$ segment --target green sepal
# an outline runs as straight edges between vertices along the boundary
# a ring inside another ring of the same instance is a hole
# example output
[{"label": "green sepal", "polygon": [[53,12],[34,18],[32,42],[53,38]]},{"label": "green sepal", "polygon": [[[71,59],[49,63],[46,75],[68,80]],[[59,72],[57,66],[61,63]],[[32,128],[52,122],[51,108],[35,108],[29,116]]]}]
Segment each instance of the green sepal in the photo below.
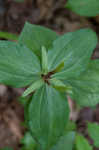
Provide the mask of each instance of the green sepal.
[{"label": "green sepal", "polygon": [[42,86],[43,86],[44,82],[41,78],[40,80],[39,80],[35,82],[30,86],[26,89],[22,95],[22,97],[25,97],[31,93],[38,89]]},{"label": "green sepal", "polygon": [[53,78],[49,80],[50,84],[55,88],[61,91],[63,91],[70,94],[71,92],[72,94],[72,87],[64,84],[62,81],[55,78]]},{"label": "green sepal", "polygon": [[48,72],[48,61],[46,49],[43,45],[42,47],[42,72],[43,74],[47,74]]},{"label": "green sepal", "polygon": [[55,73],[56,73],[61,71],[64,67],[64,62],[61,63],[57,66],[55,70],[51,71]]}]

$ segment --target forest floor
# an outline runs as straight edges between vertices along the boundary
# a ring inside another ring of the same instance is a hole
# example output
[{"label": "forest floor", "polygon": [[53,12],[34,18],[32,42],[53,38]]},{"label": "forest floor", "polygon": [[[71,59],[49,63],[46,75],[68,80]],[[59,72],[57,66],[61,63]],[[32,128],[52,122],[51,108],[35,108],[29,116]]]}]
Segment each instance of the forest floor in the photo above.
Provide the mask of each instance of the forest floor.
[{"label": "forest floor", "polygon": [[[93,18],[89,18],[81,17],[80,16],[73,13],[65,8],[66,0],[30,0],[29,2],[25,3],[17,3],[13,1],[15,0],[0,0],[0,31],[7,31],[7,32],[19,34],[21,32],[25,22],[27,21],[33,24],[38,24],[52,29],[58,33],[59,34],[77,30],[78,29],[89,27],[93,29],[97,34],[98,38],[99,36],[99,16]],[[14,149],[15,150],[19,150],[20,145],[21,146],[19,141],[22,137],[25,129],[23,128],[22,123],[24,120],[24,112],[23,107],[19,104],[18,99],[18,97],[22,94],[23,90],[24,89],[17,89],[5,86],[4,85],[0,85],[0,148],[2,148],[6,146],[13,147]],[[89,138],[86,132],[86,121],[97,122],[99,123],[99,105],[97,105],[96,109],[84,108],[81,110],[78,116],[76,123],[77,123],[78,131],[82,133],[89,139],[90,143],[92,143],[92,142]],[[94,59],[99,58],[99,44],[98,44],[94,52],[93,57]]]}]

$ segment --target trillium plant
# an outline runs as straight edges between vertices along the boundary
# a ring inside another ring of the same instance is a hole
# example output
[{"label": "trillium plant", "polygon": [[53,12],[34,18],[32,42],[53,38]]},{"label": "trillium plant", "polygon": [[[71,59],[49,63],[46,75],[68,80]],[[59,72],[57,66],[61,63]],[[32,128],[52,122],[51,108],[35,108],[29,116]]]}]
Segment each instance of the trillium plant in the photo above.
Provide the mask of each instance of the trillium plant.
[{"label": "trillium plant", "polygon": [[[81,107],[87,106],[94,107],[99,101],[99,60],[91,60],[91,56],[95,47],[97,43],[97,38],[95,33],[90,29],[83,29],[73,32],[68,33],[61,36],[59,36],[51,30],[43,27],[26,23],[23,30],[18,39],[18,42],[0,41],[0,83],[14,87],[18,88],[27,87],[22,96],[21,101],[24,106],[25,121],[25,125],[28,130],[21,142],[24,146],[20,150],[85,150],[92,150],[92,147],[84,137],[75,131],[74,123],[70,123],[69,118],[70,111],[67,98],[69,96],[73,100]],[[96,124],[88,123],[88,130],[90,137],[94,140],[94,144],[97,148],[99,145],[99,126]],[[98,132],[94,131],[95,126]]]}]

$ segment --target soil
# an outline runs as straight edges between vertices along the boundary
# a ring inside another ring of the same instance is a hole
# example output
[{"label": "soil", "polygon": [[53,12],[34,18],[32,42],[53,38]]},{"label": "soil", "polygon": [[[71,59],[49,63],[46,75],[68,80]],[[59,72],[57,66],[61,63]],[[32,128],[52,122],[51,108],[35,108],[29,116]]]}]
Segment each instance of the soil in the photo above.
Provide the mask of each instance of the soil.
[{"label": "soil", "polygon": [[[27,21],[33,24],[38,24],[52,29],[58,33],[59,34],[60,34],[72,31],[83,28],[88,27],[92,28],[97,34],[98,37],[99,35],[99,16],[93,18],[89,18],[81,17],[78,15],[65,8],[66,0],[27,0],[23,3],[18,3],[13,0],[0,0],[0,30],[18,34],[21,32],[24,25],[26,21]],[[14,149],[15,150],[19,150],[20,144],[19,140],[21,139],[24,133],[24,129],[22,125],[22,123],[24,120],[24,112],[23,107],[19,104],[18,99],[18,98],[21,94],[23,91],[23,89],[17,89],[9,87],[2,85],[0,85],[0,148],[2,148],[6,146],[13,147]],[[97,105],[96,109],[85,108],[81,110],[76,120],[78,131],[82,133],[88,138],[90,143],[93,144],[93,142],[89,137],[86,130],[86,121],[97,122],[99,123],[99,105]],[[96,48],[92,57],[94,59],[99,58],[99,43]]]}]

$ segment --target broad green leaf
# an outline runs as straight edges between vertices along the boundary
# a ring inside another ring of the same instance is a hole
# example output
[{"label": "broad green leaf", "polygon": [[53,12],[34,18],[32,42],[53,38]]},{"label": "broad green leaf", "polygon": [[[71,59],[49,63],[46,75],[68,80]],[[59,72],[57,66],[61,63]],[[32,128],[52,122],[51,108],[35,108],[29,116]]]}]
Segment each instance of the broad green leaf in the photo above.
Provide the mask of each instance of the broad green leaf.
[{"label": "broad green leaf", "polygon": [[88,132],[90,136],[93,140],[94,142],[94,146],[99,147],[99,124],[93,123],[88,123]]},{"label": "broad green leaf", "polygon": [[68,132],[66,135],[62,136],[58,142],[56,142],[58,143],[54,145],[56,146],[52,146],[54,147],[50,150],[73,150],[74,143],[75,137],[75,132]]},{"label": "broad green leaf", "polygon": [[85,137],[81,135],[77,135],[76,138],[76,150],[93,150],[91,146],[88,142],[86,138]]},{"label": "broad green leaf", "polygon": [[75,0],[77,1],[73,0],[68,0],[66,6],[66,7],[70,9],[74,12],[82,16],[85,16],[90,17],[99,15],[99,0]]},{"label": "broad green leaf", "polygon": [[22,97],[26,97],[28,95],[41,87],[44,83],[45,82],[41,79],[37,81],[36,81],[30,86],[28,86],[30,87],[26,89],[22,96]]},{"label": "broad green leaf", "polygon": [[[97,40],[96,34],[90,29],[82,29],[75,32],[71,32],[64,35],[60,37],[53,42],[53,50],[52,48],[49,52],[48,50],[49,66],[49,71],[52,71],[56,69],[58,65],[64,62],[64,68],[59,72],[53,75],[53,77],[60,79],[64,79],[72,77],[78,76],[85,70],[93,51],[96,46]],[[54,51],[54,56],[53,54]]]},{"label": "broad green leaf", "polygon": [[41,146],[41,150],[49,150],[59,139],[62,134],[63,134],[65,130],[66,124],[69,118],[69,111],[68,102],[65,93],[61,93],[46,84],[46,85],[41,88],[34,93],[32,101],[30,104],[29,109],[29,127],[34,138]]},{"label": "broad green leaf", "polygon": [[21,144],[25,145],[23,146],[24,150],[34,150],[36,148],[37,144],[29,132],[27,132],[23,138],[21,140]]},{"label": "broad green leaf", "polygon": [[46,49],[43,45],[42,50],[42,70],[43,72],[41,73],[45,74],[48,73],[48,61]]},{"label": "broad green leaf", "polygon": [[83,74],[78,77],[72,79],[66,80],[64,81],[66,82],[65,85],[68,81],[72,87],[72,91],[73,91],[71,95],[72,99],[73,99],[81,106],[92,106],[92,107],[99,103],[99,60],[91,60],[87,69],[88,70],[83,73]]},{"label": "broad green leaf", "polygon": [[52,46],[53,39],[54,41],[58,36],[56,33],[49,29],[44,27],[42,27],[38,25],[33,25],[29,23],[26,23],[21,34],[19,38],[19,43],[23,43],[24,44],[29,48],[36,54],[39,56],[41,56],[41,50],[42,46],[45,46],[48,51],[48,48]]},{"label": "broad green leaf", "polygon": [[11,33],[0,31],[0,38],[2,38],[10,40],[18,40],[18,35],[16,35]]},{"label": "broad green leaf", "polygon": [[17,87],[23,87],[32,83],[39,78],[40,78],[39,75],[41,71],[40,64],[40,63],[36,55],[33,53],[26,47],[21,44],[22,45],[12,42],[4,41],[0,41],[0,83],[1,83],[12,86]]}]

